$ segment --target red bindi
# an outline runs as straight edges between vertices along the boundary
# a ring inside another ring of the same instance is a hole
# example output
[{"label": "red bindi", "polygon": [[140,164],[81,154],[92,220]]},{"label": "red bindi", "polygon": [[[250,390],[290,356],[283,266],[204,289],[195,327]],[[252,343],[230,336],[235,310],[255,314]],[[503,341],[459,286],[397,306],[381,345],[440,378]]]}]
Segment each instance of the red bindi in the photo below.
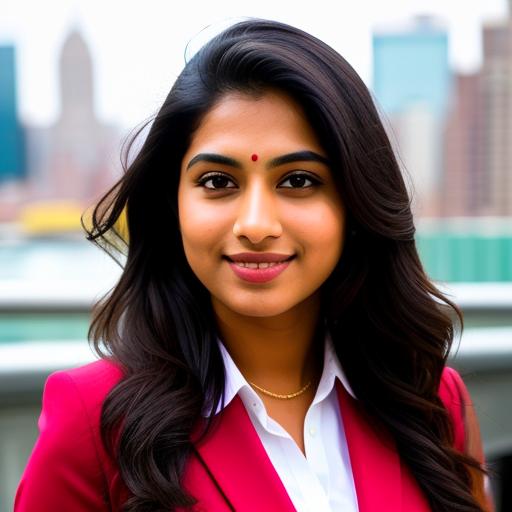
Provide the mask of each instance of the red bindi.
[{"label": "red bindi", "polygon": [[252,154],[251,158],[252,160],[253,161],[257,161],[258,157],[258,155],[256,154]]}]

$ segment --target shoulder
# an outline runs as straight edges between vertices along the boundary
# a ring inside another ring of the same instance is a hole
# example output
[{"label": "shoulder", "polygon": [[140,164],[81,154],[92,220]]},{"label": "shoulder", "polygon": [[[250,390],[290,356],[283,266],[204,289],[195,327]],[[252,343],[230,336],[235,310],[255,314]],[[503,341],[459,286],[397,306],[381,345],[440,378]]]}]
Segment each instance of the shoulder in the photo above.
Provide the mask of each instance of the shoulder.
[{"label": "shoulder", "polygon": [[54,372],[47,379],[43,393],[42,410],[38,421],[39,436],[24,472],[16,497],[16,511],[34,510],[35,502],[40,507],[36,510],[52,510],[57,503],[65,503],[74,510],[103,510],[109,500],[112,504],[112,481],[115,477],[117,470],[103,448],[100,432],[100,422],[102,405],[110,390],[119,382],[123,375],[121,368],[112,362],[105,360],[101,360],[76,368]]},{"label": "shoulder", "polygon": [[54,433],[59,433],[59,446],[65,449],[67,440],[75,442],[77,432],[82,432],[83,440],[94,444],[95,450],[101,459],[106,458],[100,439],[100,422],[103,403],[111,390],[123,378],[123,370],[113,362],[102,359],[86,365],[70,369],[57,371],[51,374],[46,381],[43,393],[42,410],[39,420],[40,440],[45,434],[47,439]]},{"label": "shoulder", "polygon": [[457,405],[461,405],[461,391],[466,391],[464,383],[458,371],[451,367],[446,366],[443,370],[439,388],[439,395],[446,406],[455,404]]},{"label": "shoulder", "polygon": [[120,381],[123,376],[123,371],[119,365],[110,360],[102,359],[79,367],[70,369],[57,371],[51,374],[46,381],[44,395],[52,392],[54,387],[72,388],[72,391],[82,394],[87,405],[102,402],[114,386]]},{"label": "shoulder", "polygon": [[[454,428],[454,445],[457,450],[475,459],[481,467],[485,467],[485,458],[479,424],[475,407],[468,390],[460,374],[454,368],[446,367],[443,372],[439,390],[439,395],[450,415]],[[472,476],[472,492],[484,511],[494,510],[492,494],[489,490],[489,482],[482,472],[472,467],[468,469]]]},{"label": "shoulder", "polygon": [[443,370],[439,388],[439,396],[448,410],[454,413],[460,412],[462,414],[466,406],[472,405],[471,399],[467,388],[462,377],[461,376],[458,371],[451,367],[446,366]]},{"label": "shoulder", "polygon": [[61,435],[73,436],[74,432],[88,430],[94,439],[98,431],[102,405],[106,397],[113,387],[121,380],[123,373],[120,367],[110,361],[104,360],[99,360],[92,363],[72,369],[56,371],[47,378],[43,393],[42,411],[39,421],[40,434],[49,433],[53,430],[59,431]]},{"label": "shoulder", "polygon": [[56,371],[47,378],[43,393],[43,409],[40,421],[44,419],[45,414],[57,415],[61,421],[57,425],[65,424],[69,422],[78,421],[78,416],[86,414],[91,425],[99,424],[99,419],[103,402],[113,387],[121,380],[123,373],[120,367],[110,361],[104,360],[99,360],[92,363],[72,369]]},{"label": "shoulder", "polygon": [[443,371],[439,388],[439,396],[448,412],[452,421],[454,429],[454,445],[457,450],[464,452],[466,443],[465,421],[466,411],[468,407],[472,407],[470,396],[466,386],[458,371],[453,368],[446,366]]}]

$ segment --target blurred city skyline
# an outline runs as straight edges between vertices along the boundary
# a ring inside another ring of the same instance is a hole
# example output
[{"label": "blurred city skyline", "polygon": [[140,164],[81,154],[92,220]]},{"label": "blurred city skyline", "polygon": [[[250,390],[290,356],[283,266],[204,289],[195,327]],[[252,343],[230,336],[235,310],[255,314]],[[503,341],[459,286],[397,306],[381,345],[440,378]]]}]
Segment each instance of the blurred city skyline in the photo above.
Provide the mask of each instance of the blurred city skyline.
[{"label": "blurred city skyline", "polygon": [[[452,63],[465,60],[454,59],[454,20],[444,19],[434,7],[406,18],[405,10],[372,22],[368,36],[371,49],[370,73],[361,73],[362,60],[353,59],[344,48],[354,48],[346,41],[332,39],[332,20],[328,20],[322,29],[313,22],[297,21],[301,14],[267,16],[260,10],[250,16],[278,19],[307,30],[335,48],[356,68],[371,91],[410,190],[413,213],[419,222],[418,243],[425,263],[438,277],[459,280],[512,280],[512,176],[512,116],[508,106],[512,104],[512,22],[510,8],[488,20],[468,2],[467,11],[478,21],[477,51],[472,50],[474,67],[458,68]],[[104,117],[97,106],[101,103],[101,58],[86,21],[75,6],[72,22],[66,26],[64,38],[55,49],[56,68],[45,69],[45,74],[54,73],[57,114],[41,125],[23,117],[21,92],[28,87],[23,70],[24,52],[16,41],[0,43],[0,227],[4,232],[35,236],[83,236],[79,219],[114,182],[121,171],[119,160],[121,142],[132,128],[152,116],[161,104],[184,64],[205,41],[241,17],[216,15],[208,28],[176,42],[164,67],[159,52],[146,56],[145,62],[156,61],[169,77],[165,80],[150,67],[142,69],[134,56],[133,73],[147,89],[139,90],[140,84],[129,81],[118,91],[119,98],[136,94],[139,102],[125,117],[134,116],[130,126],[123,125],[116,116]],[[125,67],[124,59],[130,52],[126,38],[116,32],[117,70]],[[152,44],[139,33],[141,52]],[[146,111],[137,118],[136,109]],[[35,34],[31,46],[38,44]]]},{"label": "blurred city skyline", "polygon": [[55,122],[59,114],[58,77],[58,56],[70,31],[79,30],[90,50],[94,66],[95,109],[100,120],[118,125],[126,131],[149,117],[157,110],[184,64],[185,52],[188,58],[206,39],[243,16],[269,18],[289,23],[310,32],[332,46],[346,58],[370,87],[373,67],[372,36],[381,27],[401,27],[417,15],[433,15],[445,26],[448,36],[448,56],[450,67],[457,72],[474,72],[482,64],[481,33],[483,24],[501,19],[507,15],[507,0],[467,1],[461,11],[459,3],[433,0],[427,6],[418,0],[390,0],[384,3],[361,0],[345,14],[339,2],[317,1],[314,8],[300,4],[278,3],[265,0],[253,5],[221,0],[213,4],[205,3],[189,9],[181,5],[177,14],[170,2],[153,1],[150,7],[113,1],[107,3],[59,0],[38,3],[31,0],[8,0],[0,19],[0,45],[15,45],[17,54],[16,70],[18,81],[18,107],[20,120],[29,124],[46,126]]}]

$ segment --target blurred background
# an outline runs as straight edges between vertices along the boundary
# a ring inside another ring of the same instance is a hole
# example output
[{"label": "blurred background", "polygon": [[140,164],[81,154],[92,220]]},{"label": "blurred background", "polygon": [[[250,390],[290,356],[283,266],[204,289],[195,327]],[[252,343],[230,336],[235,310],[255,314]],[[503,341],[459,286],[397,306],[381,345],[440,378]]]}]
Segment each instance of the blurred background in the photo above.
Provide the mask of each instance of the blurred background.
[{"label": "blurred background", "polygon": [[395,0],[346,2],[315,1],[314,5],[263,0],[252,6],[226,0],[180,5],[158,0],[144,4],[117,1],[3,0],[0,18],[0,512],[11,510],[15,489],[35,440],[42,388],[46,376],[56,369],[78,365],[95,359],[86,341],[92,303],[115,284],[121,268],[84,239],[79,218],[120,175],[120,146],[131,130],[157,111],[185,62],[209,38],[244,15],[274,19],[300,27],[330,44],[352,64],[371,90],[402,167],[413,198],[419,252],[429,276],[464,310],[466,326],[455,342],[450,362],[463,376],[478,410],[486,456],[492,471],[491,485],[498,511],[512,510],[512,185],[512,0],[469,0],[463,3],[432,0],[428,2]]}]

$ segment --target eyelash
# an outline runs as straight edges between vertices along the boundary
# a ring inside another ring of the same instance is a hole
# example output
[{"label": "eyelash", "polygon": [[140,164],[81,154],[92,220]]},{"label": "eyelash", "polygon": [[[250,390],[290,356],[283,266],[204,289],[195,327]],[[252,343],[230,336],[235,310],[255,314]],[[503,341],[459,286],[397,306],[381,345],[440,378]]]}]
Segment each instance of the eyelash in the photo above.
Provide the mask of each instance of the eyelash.
[{"label": "eyelash", "polygon": [[[225,178],[232,181],[230,177],[223,173],[219,172],[213,172],[202,176],[196,181],[197,185],[202,187],[209,191],[219,191],[233,189],[236,187],[222,187],[218,188],[206,187],[205,184],[207,182],[218,176]],[[289,175],[282,181],[286,181],[293,177],[298,176],[303,177],[311,181],[312,185],[305,187],[285,187],[283,188],[294,190],[304,190],[315,187],[321,184],[321,182],[308,173],[304,172],[295,172]]]}]

